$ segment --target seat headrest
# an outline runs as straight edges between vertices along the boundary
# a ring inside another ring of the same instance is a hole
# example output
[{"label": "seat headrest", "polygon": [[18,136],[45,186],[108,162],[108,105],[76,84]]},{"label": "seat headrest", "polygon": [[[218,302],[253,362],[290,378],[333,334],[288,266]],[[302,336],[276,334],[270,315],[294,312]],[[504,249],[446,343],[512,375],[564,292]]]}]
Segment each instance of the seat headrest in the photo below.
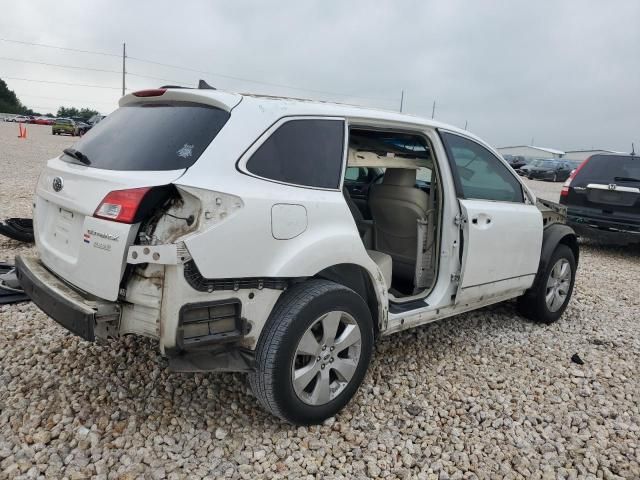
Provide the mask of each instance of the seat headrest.
[{"label": "seat headrest", "polygon": [[416,169],[392,168],[387,168],[384,175],[383,180],[383,184],[388,185],[401,186],[405,186],[414,187],[416,182]]}]

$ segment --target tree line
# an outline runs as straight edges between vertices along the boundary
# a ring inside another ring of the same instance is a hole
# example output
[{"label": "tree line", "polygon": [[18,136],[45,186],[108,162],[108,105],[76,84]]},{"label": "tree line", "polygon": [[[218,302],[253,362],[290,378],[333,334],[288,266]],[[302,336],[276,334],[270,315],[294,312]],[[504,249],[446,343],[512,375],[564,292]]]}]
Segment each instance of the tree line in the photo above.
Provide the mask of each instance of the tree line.
[{"label": "tree line", "polygon": [[[0,113],[40,116],[44,114],[35,111],[27,107],[21,103],[14,91],[10,90],[4,80],[0,79]],[[64,117],[81,118],[87,120],[100,112],[89,108],[81,108],[60,106],[55,115],[57,117]],[[50,112],[46,116],[54,116]]]}]

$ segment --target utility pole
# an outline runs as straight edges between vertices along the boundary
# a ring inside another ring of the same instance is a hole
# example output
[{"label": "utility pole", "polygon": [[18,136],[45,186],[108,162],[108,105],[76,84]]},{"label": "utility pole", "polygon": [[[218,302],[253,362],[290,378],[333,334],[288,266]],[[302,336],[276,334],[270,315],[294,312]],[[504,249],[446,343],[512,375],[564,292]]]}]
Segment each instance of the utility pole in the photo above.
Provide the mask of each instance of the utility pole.
[{"label": "utility pole", "polygon": [[400,112],[403,112],[403,107],[404,95],[404,91],[402,88],[401,92],[400,107]]},{"label": "utility pole", "polygon": [[126,64],[126,43],[123,43],[122,64],[122,96],[126,95],[125,94],[125,84]]},{"label": "utility pole", "polygon": [[432,109],[432,114],[431,118],[433,119],[435,114],[436,101],[434,99]]}]

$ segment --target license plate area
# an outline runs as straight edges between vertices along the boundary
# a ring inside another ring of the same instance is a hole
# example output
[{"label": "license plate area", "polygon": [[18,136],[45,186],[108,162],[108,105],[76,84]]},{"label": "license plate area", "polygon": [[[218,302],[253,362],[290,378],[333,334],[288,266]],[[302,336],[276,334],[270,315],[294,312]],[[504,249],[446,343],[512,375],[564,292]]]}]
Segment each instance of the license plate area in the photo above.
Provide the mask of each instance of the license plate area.
[{"label": "license plate area", "polygon": [[618,206],[630,206],[634,205],[637,199],[637,194],[632,192],[628,192],[612,190],[590,189],[589,188],[588,195],[589,202]]},{"label": "license plate area", "polygon": [[83,221],[83,216],[58,206],[50,204],[49,211],[51,215],[47,222],[50,233],[49,240],[52,248],[61,254],[71,256],[77,258],[78,240],[78,234],[81,230]]}]

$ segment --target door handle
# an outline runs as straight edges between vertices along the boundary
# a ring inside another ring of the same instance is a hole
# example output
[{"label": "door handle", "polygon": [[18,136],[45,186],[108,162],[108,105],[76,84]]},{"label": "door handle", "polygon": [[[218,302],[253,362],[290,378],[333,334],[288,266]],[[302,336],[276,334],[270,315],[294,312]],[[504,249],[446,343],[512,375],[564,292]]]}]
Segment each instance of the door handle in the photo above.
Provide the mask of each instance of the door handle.
[{"label": "door handle", "polygon": [[480,214],[471,218],[473,219],[471,220],[472,224],[476,225],[482,228],[482,227],[486,228],[491,225],[492,221],[491,217],[489,215],[485,214]]}]

